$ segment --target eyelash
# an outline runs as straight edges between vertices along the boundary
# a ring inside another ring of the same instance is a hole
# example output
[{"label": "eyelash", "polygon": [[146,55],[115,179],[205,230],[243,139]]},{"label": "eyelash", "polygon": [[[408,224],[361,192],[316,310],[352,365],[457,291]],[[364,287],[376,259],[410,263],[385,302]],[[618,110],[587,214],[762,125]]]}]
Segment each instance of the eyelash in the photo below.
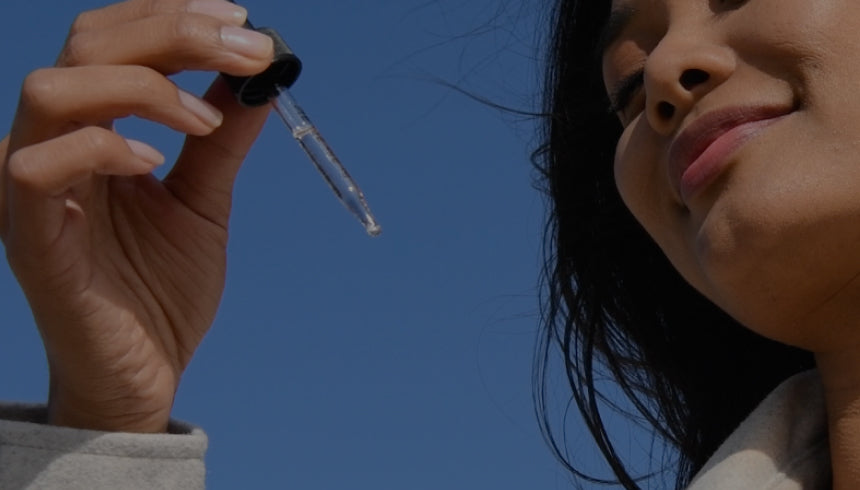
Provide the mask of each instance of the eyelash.
[{"label": "eyelash", "polygon": [[610,113],[615,113],[622,112],[627,109],[636,93],[644,84],[644,70],[640,69],[620,80],[614,87],[610,95],[610,105],[609,109]]}]

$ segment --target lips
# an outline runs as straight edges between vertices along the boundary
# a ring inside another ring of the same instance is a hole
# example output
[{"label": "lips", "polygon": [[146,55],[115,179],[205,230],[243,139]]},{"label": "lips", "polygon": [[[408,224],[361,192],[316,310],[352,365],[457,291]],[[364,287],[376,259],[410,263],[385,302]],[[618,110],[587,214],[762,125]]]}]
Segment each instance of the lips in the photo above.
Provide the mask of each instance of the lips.
[{"label": "lips", "polygon": [[671,183],[684,203],[714,180],[728,165],[730,156],[738,149],[764,129],[790,112],[790,107],[733,107],[710,112],[698,118],[680,133],[670,146],[669,153],[669,170]]}]

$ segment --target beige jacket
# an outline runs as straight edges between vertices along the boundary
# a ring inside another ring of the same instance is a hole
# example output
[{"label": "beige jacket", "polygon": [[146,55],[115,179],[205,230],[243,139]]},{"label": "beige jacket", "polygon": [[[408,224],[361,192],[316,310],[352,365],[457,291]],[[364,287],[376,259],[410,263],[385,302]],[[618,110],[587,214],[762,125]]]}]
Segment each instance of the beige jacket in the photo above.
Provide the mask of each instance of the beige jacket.
[{"label": "beige jacket", "polygon": [[745,489],[790,490],[827,490],[831,488],[831,475],[826,416],[822,386],[817,371],[809,371],[790,378],[776,388],[725,441],[694,479],[688,490],[738,490]]},{"label": "beige jacket", "polygon": [[207,445],[207,438],[201,430],[182,423],[172,422],[168,434],[128,434],[80,430],[44,425],[45,411],[44,407],[17,405],[0,405],[0,489],[7,490],[31,489],[48,490],[131,490],[172,489],[191,490],[205,488],[205,469],[203,459]]}]

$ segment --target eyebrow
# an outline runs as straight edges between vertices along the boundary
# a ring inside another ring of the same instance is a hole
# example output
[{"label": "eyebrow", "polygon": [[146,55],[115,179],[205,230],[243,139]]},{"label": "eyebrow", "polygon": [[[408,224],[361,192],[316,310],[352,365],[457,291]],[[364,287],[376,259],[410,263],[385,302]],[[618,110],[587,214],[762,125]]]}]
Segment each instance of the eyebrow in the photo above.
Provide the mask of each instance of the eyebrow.
[{"label": "eyebrow", "polygon": [[639,11],[630,5],[623,5],[611,11],[607,20],[599,34],[595,52],[598,57],[602,57],[607,48],[619,37],[625,28],[629,25],[633,18]]}]

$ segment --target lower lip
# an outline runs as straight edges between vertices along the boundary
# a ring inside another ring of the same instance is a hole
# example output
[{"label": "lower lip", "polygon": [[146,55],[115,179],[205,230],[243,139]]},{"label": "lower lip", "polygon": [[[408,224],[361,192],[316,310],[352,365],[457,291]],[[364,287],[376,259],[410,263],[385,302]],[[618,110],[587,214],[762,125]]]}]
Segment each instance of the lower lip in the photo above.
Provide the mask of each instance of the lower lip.
[{"label": "lower lip", "polygon": [[680,193],[684,202],[708,185],[729,165],[729,158],[733,153],[768,126],[775,123],[784,116],[774,118],[745,123],[731,129],[712,142],[692,163],[683,173],[680,180]]}]

